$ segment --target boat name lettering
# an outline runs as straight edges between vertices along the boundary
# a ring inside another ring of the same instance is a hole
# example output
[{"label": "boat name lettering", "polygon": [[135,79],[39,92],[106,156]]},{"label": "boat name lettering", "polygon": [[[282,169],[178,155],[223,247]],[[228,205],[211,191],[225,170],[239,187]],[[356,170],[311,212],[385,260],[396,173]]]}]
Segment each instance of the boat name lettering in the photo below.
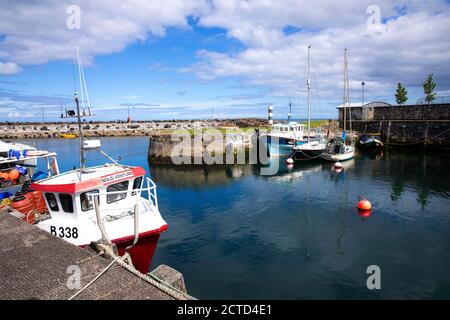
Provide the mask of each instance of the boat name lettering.
[{"label": "boat name lettering", "polygon": [[133,175],[132,171],[129,171],[125,172],[109,176],[100,179],[103,184],[112,182],[123,179],[128,177],[133,176]]}]

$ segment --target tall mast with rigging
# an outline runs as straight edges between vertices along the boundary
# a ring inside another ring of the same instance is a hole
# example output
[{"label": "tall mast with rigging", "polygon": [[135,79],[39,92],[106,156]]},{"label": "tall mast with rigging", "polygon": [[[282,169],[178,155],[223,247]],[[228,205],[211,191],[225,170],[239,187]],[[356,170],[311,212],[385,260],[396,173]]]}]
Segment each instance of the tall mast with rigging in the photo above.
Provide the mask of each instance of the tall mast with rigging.
[{"label": "tall mast with rigging", "polygon": [[345,48],[344,53],[344,94],[343,98],[344,116],[344,133],[346,129],[346,112],[348,107],[349,109],[350,130],[350,134],[352,129],[351,126],[351,110],[349,100],[349,84],[348,67],[347,52],[347,48]]},{"label": "tall mast with rigging", "polygon": [[308,135],[307,140],[309,143],[310,139],[310,122],[311,112],[310,93],[310,64],[311,56],[310,52],[311,48],[311,45],[308,45],[308,59],[307,78],[307,95],[308,113]]},{"label": "tall mast with rigging", "polygon": [[[76,111],[71,110],[67,111],[66,109],[66,115],[61,115],[61,118],[76,118],[77,120],[79,134],[80,154],[80,168],[82,172],[85,168],[85,155],[84,140],[83,127],[81,117],[94,116],[91,112],[91,108],[85,80],[83,68],[79,53],[78,47],[76,48],[77,54],[77,59],[79,75],[81,98],[82,112],[80,106],[80,100],[78,94],[76,90],[75,79],[75,73],[74,76],[74,99],[76,107]],[[87,106],[88,111],[86,113],[84,97],[86,96],[86,100]]]}]

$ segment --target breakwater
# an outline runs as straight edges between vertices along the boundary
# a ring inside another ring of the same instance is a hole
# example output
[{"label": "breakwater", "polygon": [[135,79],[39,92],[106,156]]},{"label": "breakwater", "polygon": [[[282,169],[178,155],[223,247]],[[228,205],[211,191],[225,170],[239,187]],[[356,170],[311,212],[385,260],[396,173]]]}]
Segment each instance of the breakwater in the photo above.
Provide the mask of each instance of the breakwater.
[{"label": "breakwater", "polygon": [[[388,105],[384,103],[371,103],[363,106],[347,108],[346,124],[347,129],[350,125],[350,114],[347,110],[351,109],[351,121],[353,129],[361,132],[380,133],[382,139],[387,145],[414,146],[420,145],[426,147],[446,149],[450,148],[450,104],[414,105]],[[344,123],[343,108],[338,108],[339,112],[339,124],[342,129]]]},{"label": "breakwater", "polygon": [[204,132],[198,131],[190,132],[186,130],[179,131],[175,131],[170,134],[162,134],[153,136],[149,141],[148,156],[149,163],[156,164],[210,164],[241,163],[246,163],[253,154],[253,162],[256,163],[257,157],[256,152],[258,148],[256,147],[258,140],[259,130],[233,130],[226,132],[216,129],[212,129]]},{"label": "breakwater", "polygon": [[[174,130],[195,130],[204,128],[223,127],[254,127],[267,125],[267,121],[263,119],[246,118],[244,119],[202,120],[182,120],[160,121],[140,121],[128,123],[126,122],[87,122],[83,123],[83,127],[84,135],[88,137],[105,137],[109,136],[114,137],[119,136],[149,136],[162,134],[166,134]],[[78,133],[78,124],[74,122],[32,123],[22,123],[6,122],[0,124],[0,139],[23,139],[46,138],[59,138],[61,133]]]}]

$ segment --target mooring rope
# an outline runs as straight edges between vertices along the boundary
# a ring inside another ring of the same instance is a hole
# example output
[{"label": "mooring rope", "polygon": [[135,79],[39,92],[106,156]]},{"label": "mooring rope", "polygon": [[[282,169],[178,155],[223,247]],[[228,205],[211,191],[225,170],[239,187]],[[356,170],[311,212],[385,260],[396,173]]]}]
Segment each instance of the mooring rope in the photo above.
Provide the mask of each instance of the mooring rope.
[{"label": "mooring rope", "polygon": [[135,267],[127,263],[117,256],[110,247],[103,244],[97,244],[97,247],[105,252],[105,254],[114,259],[114,263],[115,262],[142,280],[147,282],[175,299],[180,300],[197,300],[197,299],[182,291],[177,289],[155,276],[150,274],[143,274],[134,268]]},{"label": "mooring rope", "polygon": [[71,300],[77,296],[91,285],[97,280],[113,266],[120,257],[116,257],[106,268],[93,279],[86,285],[69,298],[68,300]]}]

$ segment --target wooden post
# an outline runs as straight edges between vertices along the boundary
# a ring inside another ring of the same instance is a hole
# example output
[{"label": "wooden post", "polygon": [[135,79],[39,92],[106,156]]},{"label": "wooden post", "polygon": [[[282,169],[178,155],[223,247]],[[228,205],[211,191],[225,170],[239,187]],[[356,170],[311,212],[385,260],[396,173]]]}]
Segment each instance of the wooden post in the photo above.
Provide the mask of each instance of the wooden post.
[{"label": "wooden post", "polygon": [[389,120],[388,124],[388,128],[386,142],[387,146],[389,143],[390,134],[391,124],[391,120]]},{"label": "wooden post", "polygon": [[424,143],[424,147],[428,142],[428,134],[429,126],[429,122],[427,119],[426,123],[425,132]]}]

